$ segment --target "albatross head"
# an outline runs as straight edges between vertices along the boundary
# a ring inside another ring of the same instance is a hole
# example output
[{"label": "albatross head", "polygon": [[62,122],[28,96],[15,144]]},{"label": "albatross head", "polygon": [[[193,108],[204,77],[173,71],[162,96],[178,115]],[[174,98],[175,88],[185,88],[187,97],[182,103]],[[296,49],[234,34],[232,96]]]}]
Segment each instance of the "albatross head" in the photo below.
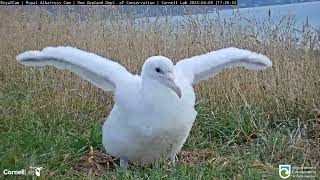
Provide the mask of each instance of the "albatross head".
[{"label": "albatross head", "polygon": [[180,99],[181,97],[181,90],[177,84],[175,83],[175,79],[173,71],[174,71],[174,66],[171,60],[170,59],[163,56],[153,56],[149,58],[145,61],[145,62],[142,69],[142,77],[143,81],[153,80],[165,87],[170,88]]}]

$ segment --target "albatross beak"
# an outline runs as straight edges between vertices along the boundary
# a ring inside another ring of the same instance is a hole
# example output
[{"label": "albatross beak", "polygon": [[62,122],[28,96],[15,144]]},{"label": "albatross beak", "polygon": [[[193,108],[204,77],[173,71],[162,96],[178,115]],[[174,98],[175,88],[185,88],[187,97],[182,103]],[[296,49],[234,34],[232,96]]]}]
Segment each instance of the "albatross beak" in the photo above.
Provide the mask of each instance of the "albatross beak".
[{"label": "albatross beak", "polygon": [[164,75],[165,81],[164,81],[166,85],[176,93],[179,98],[181,98],[182,92],[181,94],[181,90],[178,86],[174,81],[174,78],[172,73],[168,73]]}]

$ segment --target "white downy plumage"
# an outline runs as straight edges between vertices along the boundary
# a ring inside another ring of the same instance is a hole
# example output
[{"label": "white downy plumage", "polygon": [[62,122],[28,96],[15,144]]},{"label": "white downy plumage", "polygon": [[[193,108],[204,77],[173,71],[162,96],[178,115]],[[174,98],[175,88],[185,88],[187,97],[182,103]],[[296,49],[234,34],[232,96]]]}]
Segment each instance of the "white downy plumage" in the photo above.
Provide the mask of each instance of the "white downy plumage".
[{"label": "white downy plumage", "polygon": [[264,69],[272,66],[272,62],[264,55],[245,50],[234,48],[228,48],[222,49],[186,59],[180,60],[175,66],[169,58],[161,56],[153,56],[147,59],[143,66],[141,76],[132,74],[119,64],[103,57],[71,47],[49,47],[39,51],[29,51],[19,54],[16,58],[19,62],[25,65],[38,66],[53,66],[62,69],[68,69],[102,89],[106,91],[113,91],[115,104],[109,116],[103,126],[103,143],[108,153],[121,159],[120,165],[127,168],[128,160],[144,163],[148,163],[158,160],[170,158],[174,162],[175,156],[180,150],[188,136],[197,114],[194,108],[195,102],[195,95],[192,85],[202,80],[205,80],[215,75],[225,68],[242,67],[255,70]]}]

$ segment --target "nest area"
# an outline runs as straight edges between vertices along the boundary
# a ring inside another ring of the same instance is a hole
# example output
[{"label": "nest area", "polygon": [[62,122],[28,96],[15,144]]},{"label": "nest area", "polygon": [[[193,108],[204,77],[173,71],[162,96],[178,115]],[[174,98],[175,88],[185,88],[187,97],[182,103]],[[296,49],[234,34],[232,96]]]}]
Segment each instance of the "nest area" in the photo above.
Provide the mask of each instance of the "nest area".
[{"label": "nest area", "polygon": [[[118,169],[120,160],[107,154],[104,151],[94,150],[91,146],[80,158],[78,162],[73,166],[72,170],[83,175],[90,176],[101,176],[105,175],[109,172],[113,172],[117,167]],[[218,158],[220,158],[211,150],[199,150],[197,151],[182,151],[177,155],[178,161],[177,163],[184,164],[191,164],[189,165],[200,163],[209,162]],[[153,165],[141,165],[133,163],[129,163],[129,168],[139,168],[139,167],[143,168],[147,167],[151,168]]]}]

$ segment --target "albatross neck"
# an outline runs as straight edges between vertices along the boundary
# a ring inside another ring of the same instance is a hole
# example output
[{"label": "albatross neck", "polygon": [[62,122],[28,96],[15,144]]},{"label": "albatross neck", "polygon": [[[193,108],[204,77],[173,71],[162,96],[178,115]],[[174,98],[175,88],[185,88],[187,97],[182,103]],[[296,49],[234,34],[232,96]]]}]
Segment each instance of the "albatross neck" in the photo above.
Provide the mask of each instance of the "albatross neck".
[{"label": "albatross neck", "polygon": [[170,89],[166,87],[158,81],[154,79],[150,78],[142,78],[141,87],[142,92],[144,100],[156,101],[160,101],[158,100],[164,101],[170,98],[170,93],[171,95]]}]

